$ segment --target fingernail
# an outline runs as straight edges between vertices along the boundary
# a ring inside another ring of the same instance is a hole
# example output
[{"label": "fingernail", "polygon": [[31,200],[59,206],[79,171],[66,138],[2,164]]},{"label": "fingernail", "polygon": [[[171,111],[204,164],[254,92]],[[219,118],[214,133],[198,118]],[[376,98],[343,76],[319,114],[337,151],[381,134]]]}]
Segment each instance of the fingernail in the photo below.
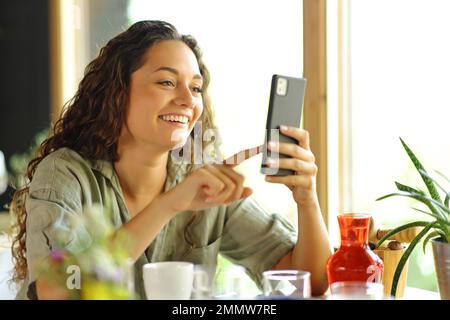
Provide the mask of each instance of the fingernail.
[{"label": "fingernail", "polygon": [[265,176],[265,180],[269,181],[273,178],[271,176]]},{"label": "fingernail", "polygon": [[281,131],[288,131],[289,130],[287,126],[283,125],[281,125],[280,128]]},{"label": "fingernail", "polygon": [[206,204],[207,203],[213,202],[213,197],[207,197],[205,200]]},{"label": "fingernail", "polygon": [[276,145],[276,143],[272,141],[271,140],[268,144],[268,145],[270,148],[274,148]]}]

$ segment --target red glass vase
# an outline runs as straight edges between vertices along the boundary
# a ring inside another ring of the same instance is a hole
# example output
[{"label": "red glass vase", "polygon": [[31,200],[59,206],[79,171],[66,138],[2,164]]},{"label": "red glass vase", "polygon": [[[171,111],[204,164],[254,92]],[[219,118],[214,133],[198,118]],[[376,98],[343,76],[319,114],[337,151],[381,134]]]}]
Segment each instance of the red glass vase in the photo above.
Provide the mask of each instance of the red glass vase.
[{"label": "red glass vase", "polygon": [[368,236],[370,220],[370,215],[366,214],[343,214],[338,216],[341,240],[340,248],[330,257],[327,263],[327,273],[329,286],[334,282],[343,281],[357,281],[381,283],[383,268],[383,261],[369,248],[368,241]]}]

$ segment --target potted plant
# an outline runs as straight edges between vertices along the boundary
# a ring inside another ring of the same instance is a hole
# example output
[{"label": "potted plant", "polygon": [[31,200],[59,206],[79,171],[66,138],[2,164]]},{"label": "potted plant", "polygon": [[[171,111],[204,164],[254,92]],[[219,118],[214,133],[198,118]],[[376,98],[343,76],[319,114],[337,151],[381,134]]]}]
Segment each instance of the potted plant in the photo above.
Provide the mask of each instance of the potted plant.
[{"label": "potted plant", "polygon": [[[416,221],[405,224],[394,229],[388,233],[377,242],[377,248],[387,239],[403,230],[413,227],[423,227],[422,231],[413,239],[401,258],[395,271],[392,284],[391,295],[395,297],[398,281],[402,271],[411,253],[423,238],[423,250],[425,251],[426,244],[431,240],[432,244],[436,271],[441,299],[450,300],[450,211],[449,207],[450,193],[450,189],[446,190],[433,178],[430,176],[421,163],[412,151],[400,137],[402,145],[418,172],[426,187],[427,192],[396,182],[395,182],[398,192],[392,193],[378,198],[377,201],[395,196],[401,196],[413,199],[425,205],[428,210],[424,210],[417,208],[411,208],[433,218],[429,221],[423,220]],[[434,171],[439,175],[447,182],[450,182],[441,172]]]}]

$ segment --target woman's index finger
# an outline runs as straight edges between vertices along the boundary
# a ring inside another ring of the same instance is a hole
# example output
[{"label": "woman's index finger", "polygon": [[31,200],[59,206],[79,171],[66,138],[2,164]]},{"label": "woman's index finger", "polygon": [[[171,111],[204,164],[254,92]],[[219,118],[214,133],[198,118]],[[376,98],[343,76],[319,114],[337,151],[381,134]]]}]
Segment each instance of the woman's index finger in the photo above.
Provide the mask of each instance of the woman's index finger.
[{"label": "woman's index finger", "polygon": [[223,161],[223,164],[228,165],[232,167],[236,166],[248,159],[262,152],[263,150],[263,146],[265,145],[261,145],[259,146],[243,150],[237,153]]}]

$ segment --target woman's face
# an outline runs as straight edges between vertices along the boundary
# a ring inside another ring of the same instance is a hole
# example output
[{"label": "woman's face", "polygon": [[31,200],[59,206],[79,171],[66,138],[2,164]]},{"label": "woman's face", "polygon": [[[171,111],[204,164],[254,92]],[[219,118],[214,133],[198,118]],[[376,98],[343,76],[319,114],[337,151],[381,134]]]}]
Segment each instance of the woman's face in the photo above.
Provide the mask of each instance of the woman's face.
[{"label": "woman's face", "polygon": [[129,138],[135,142],[159,147],[163,150],[170,150],[183,145],[201,114],[203,110],[203,106],[201,90],[202,86],[202,79],[196,57],[190,48],[181,41],[171,40],[166,40],[153,45],[145,54],[145,63],[131,75],[130,95],[126,121],[124,129],[128,131]]}]

